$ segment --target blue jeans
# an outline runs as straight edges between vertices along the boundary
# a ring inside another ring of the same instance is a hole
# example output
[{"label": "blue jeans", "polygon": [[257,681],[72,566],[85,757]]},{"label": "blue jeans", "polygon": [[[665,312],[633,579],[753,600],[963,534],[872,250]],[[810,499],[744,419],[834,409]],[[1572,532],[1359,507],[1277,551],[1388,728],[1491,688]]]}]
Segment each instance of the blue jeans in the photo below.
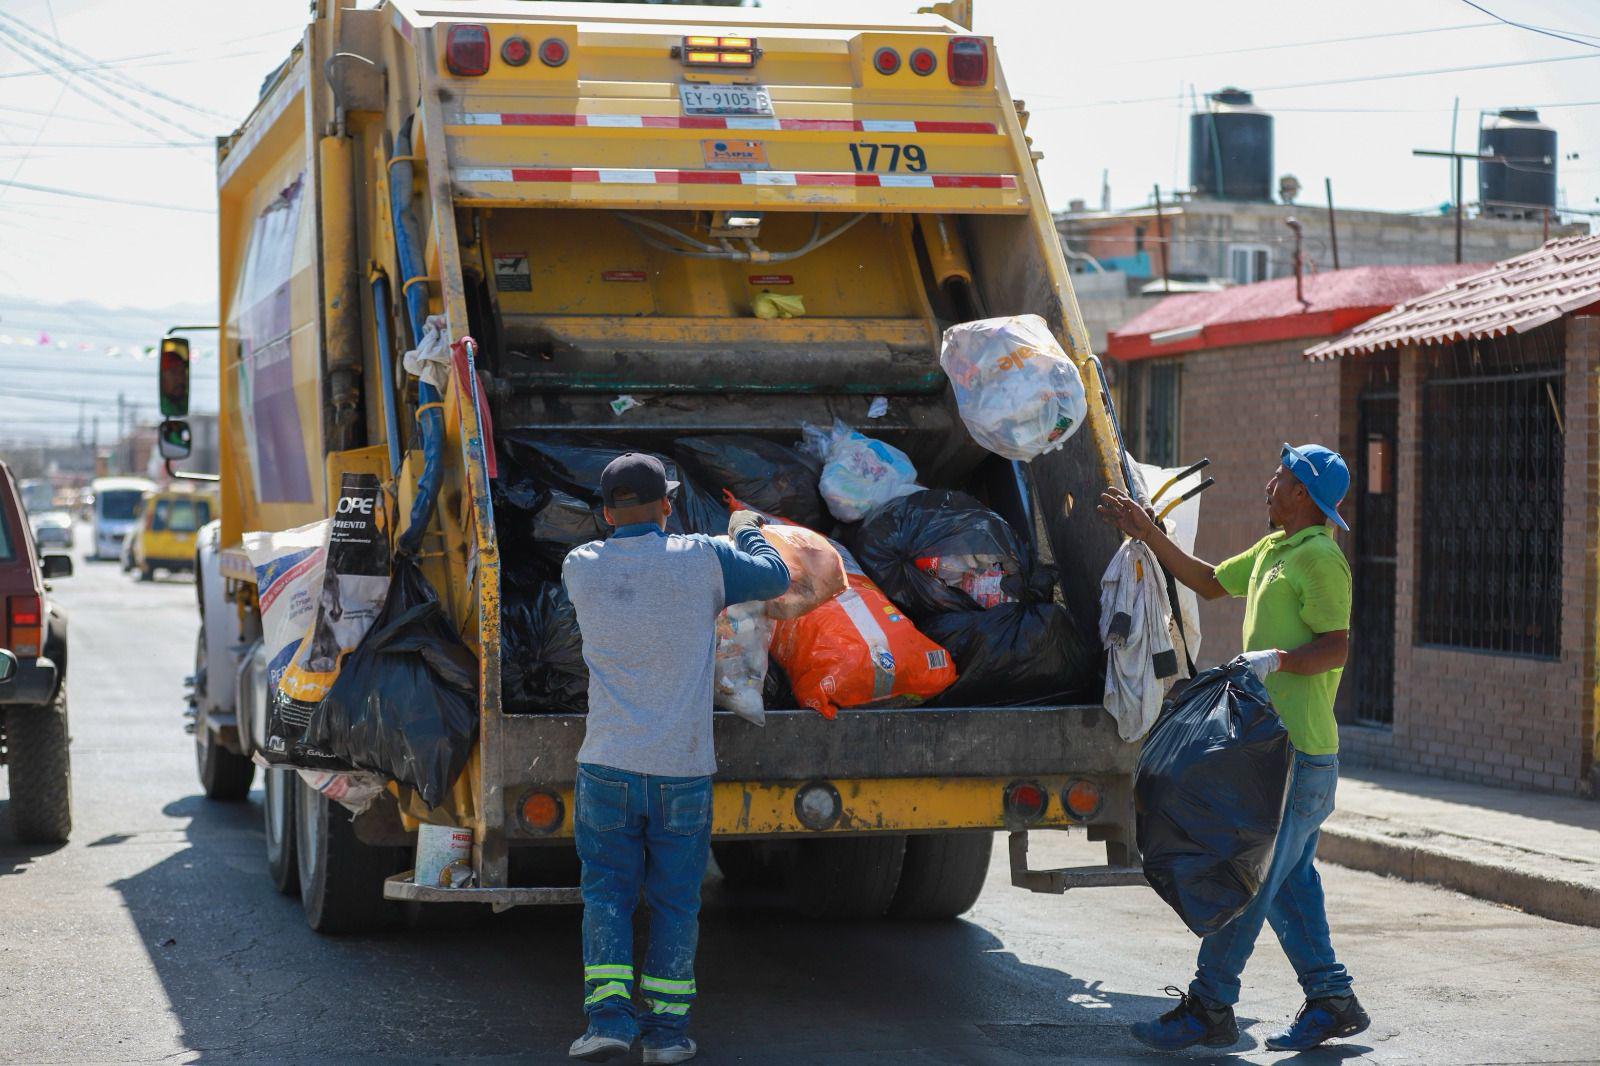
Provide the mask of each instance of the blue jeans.
[{"label": "blue jeans", "polygon": [[1294,969],[1307,999],[1350,994],[1353,982],[1345,967],[1336,960],[1331,943],[1320,879],[1313,863],[1321,825],[1333,809],[1338,771],[1337,755],[1310,755],[1295,753],[1290,789],[1271,864],[1256,899],[1224,928],[1202,939],[1196,976],[1189,992],[1213,1007],[1232,1006],[1239,1000],[1242,973],[1265,921],[1270,923]]},{"label": "blue jeans", "polygon": [[[584,1001],[590,1032],[631,1041],[642,1032],[646,1046],[665,1047],[683,1040],[695,994],[694,969],[702,882],[709,854],[712,788],[710,777],[679,778],[641,775],[593,764],[578,765],[574,823],[577,849],[582,862]],[[639,983],[649,1009],[640,1017],[634,1006],[633,915],[642,889],[650,914],[650,938]]]}]

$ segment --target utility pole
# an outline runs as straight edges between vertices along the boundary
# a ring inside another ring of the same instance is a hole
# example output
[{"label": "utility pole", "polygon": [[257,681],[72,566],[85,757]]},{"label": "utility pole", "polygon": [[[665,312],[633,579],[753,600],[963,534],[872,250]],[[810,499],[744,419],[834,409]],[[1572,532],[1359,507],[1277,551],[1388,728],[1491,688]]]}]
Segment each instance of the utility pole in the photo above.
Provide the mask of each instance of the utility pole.
[{"label": "utility pole", "polygon": [[1162,203],[1158,184],[1153,187],[1154,201],[1158,233],[1157,239],[1160,246],[1162,271],[1163,289],[1164,293],[1170,293],[1170,280],[1169,257]]},{"label": "utility pole", "polygon": [[1328,206],[1328,220],[1333,266],[1334,270],[1340,270],[1340,262],[1337,237],[1336,217],[1331,184],[1331,177],[1325,177],[1325,187]]},{"label": "utility pole", "polygon": [[1413,149],[1413,156],[1444,158],[1452,160],[1454,171],[1455,245],[1455,261],[1460,264],[1463,260],[1463,221],[1462,184],[1463,164],[1465,160],[1474,160],[1479,162],[1504,163],[1508,162],[1507,157],[1491,154],[1481,154],[1477,152],[1463,152]]}]

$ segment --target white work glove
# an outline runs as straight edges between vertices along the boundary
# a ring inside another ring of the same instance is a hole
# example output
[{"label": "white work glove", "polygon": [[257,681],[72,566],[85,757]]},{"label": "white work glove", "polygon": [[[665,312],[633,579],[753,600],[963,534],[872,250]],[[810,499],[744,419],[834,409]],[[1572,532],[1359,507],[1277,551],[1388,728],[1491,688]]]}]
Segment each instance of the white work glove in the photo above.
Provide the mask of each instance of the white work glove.
[{"label": "white work glove", "polygon": [[1257,678],[1264,683],[1268,675],[1279,670],[1281,659],[1280,652],[1276,650],[1261,650],[1242,653],[1235,661],[1241,663],[1251,669]]}]

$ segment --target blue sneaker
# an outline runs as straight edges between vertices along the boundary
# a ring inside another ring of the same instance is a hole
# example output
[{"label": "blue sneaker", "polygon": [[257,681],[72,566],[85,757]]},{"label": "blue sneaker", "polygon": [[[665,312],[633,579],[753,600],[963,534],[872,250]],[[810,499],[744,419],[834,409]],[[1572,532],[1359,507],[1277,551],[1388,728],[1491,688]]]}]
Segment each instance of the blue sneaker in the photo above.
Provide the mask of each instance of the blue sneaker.
[{"label": "blue sneaker", "polygon": [[1156,1050],[1174,1052],[1199,1044],[1209,1047],[1227,1047],[1240,1041],[1237,1025],[1232,1007],[1211,1008],[1195,997],[1173,986],[1166,986],[1165,993],[1178,998],[1179,1004],[1153,1021],[1136,1023],[1130,1028],[1131,1034],[1144,1045]]},{"label": "blue sneaker", "polygon": [[1317,1047],[1329,1039],[1353,1036],[1365,1031],[1370,1026],[1370,1019],[1353,993],[1345,997],[1331,997],[1307,1000],[1289,1026],[1268,1036],[1265,1042],[1266,1048],[1276,1051],[1301,1051]]}]

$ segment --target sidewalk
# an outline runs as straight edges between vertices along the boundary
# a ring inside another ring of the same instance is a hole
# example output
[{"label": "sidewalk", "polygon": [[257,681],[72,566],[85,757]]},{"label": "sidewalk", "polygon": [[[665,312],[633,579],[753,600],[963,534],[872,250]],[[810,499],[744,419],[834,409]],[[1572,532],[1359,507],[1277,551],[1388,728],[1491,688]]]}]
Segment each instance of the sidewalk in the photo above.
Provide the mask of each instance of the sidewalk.
[{"label": "sidewalk", "polygon": [[1438,885],[1563,921],[1600,927],[1600,802],[1519,791],[1367,768],[1341,768],[1335,811],[1323,826],[1317,857],[1340,865]]}]

